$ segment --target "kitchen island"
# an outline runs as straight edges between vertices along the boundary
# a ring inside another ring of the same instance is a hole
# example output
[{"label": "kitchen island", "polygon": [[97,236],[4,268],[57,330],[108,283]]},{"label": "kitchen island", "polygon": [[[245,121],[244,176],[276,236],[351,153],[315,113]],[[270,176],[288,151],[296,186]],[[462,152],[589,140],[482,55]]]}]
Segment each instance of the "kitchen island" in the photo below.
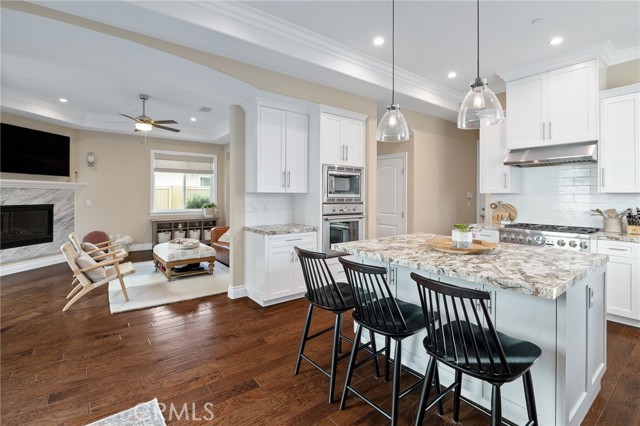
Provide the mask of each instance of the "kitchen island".
[{"label": "kitchen island", "polygon": [[[533,381],[540,425],[579,425],[599,392],[602,378],[606,368],[605,270],[608,259],[606,255],[576,253],[559,249],[532,247],[501,243],[491,252],[479,255],[467,255],[444,253],[433,249],[430,242],[444,236],[421,233],[331,245],[332,249],[354,255],[362,262],[388,268],[389,283],[399,299],[419,304],[418,291],[409,273],[416,272],[429,278],[456,285],[485,290],[491,293],[490,309],[493,321],[499,331],[533,342],[543,350],[542,355],[532,369]],[[522,380],[502,386],[503,412],[504,417],[520,425],[527,421]],[[403,342],[403,363],[419,372],[424,372],[428,359],[422,343],[423,332]],[[491,386],[467,377],[463,385],[463,396],[486,408],[490,408]],[[440,376],[443,386],[453,382],[453,372],[446,367],[440,366]]]}]

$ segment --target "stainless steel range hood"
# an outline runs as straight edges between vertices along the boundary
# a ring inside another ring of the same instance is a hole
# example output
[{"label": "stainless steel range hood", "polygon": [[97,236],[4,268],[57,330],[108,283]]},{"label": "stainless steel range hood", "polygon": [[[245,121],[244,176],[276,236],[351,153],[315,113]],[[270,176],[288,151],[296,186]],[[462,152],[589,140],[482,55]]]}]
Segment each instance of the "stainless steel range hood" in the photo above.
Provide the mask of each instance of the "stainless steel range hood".
[{"label": "stainless steel range hood", "polygon": [[581,163],[586,162],[597,163],[597,141],[586,142],[562,145],[548,146],[524,149],[511,150],[504,161],[505,165],[521,167],[526,167],[547,166],[571,163]]}]

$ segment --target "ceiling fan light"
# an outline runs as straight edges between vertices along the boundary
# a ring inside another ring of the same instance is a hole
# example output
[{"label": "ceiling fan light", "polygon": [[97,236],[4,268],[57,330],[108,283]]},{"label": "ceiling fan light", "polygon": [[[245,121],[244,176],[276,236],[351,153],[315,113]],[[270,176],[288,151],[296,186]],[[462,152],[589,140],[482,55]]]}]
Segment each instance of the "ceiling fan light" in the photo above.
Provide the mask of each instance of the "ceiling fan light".
[{"label": "ceiling fan light", "polygon": [[152,129],[152,125],[148,123],[140,122],[136,122],[135,125],[135,129],[137,130],[146,132],[147,131],[151,131]]},{"label": "ceiling fan light", "polygon": [[478,129],[482,126],[497,124],[504,121],[504,114],[501,104],[493,92],[488,87],[485,79],[477,79],[471,84],[471,88],[465,97],[460,107],[457,124],[458,129]]},{"label": "ceiling fan light", "polygon": [[377,141],[382,142],[402,142],[410,140],[410,131],[406,120],[401,112],[398,104],[392,104],[387,107],[387,111],[382,118],[377,128],[377,134],[376,132]]}]

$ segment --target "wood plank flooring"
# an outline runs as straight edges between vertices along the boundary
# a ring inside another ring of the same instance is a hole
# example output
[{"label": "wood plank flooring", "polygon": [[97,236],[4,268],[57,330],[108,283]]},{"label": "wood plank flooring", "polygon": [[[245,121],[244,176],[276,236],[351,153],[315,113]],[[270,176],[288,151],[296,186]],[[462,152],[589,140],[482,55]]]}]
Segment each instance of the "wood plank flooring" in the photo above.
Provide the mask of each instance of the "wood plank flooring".
[{"label": "wood plank flooring", "polygon": [[[328,404],[328,379],[303,360],[300,375],[292,375],[307,307],[306,301],[299,300],[264,309],[246,298],[233,300],[221,295],[149,309],[113,315],[109,313],[106,286],[91,292],[65,312],[61,312],[66,295],[70,291],[71,273],[66,263],[31,271],[2,277],[0,286],[1,306],[0,421],[2,425],[83,425],[156,397],[165,407],[163,414],[169,425],[378,425],[387,423],[381,415],[355,397],[349,397],[346,410],[340,411],[337,403]],[[640,329],[608,323],[608,366],[601,391],[583,425],[640,425]],[[356,372],[355,383],[385,407],[389,407],[390,386],[373,376],[373,368],[364,367]],[[330,333],[309,344],[308,352],[325,365],[329,364]],[[415,392],[401,403],[401,425],[413,424],[418,396]],[[490,424],[488,417],[467,406],[463,406],[461,423],[468,426]],[[428,415],[424,425],[451,425],[451,404],[445,404],[445,416]],[[332,325],[333,315],[316,310],[312,331]],[[151,252],[136,252],[129,257],[135,261],[151,260]],[[347,362],[339,365],[338,390],[342,387]],[[353,329],[350,316],[345,315],[345,330]]]}]

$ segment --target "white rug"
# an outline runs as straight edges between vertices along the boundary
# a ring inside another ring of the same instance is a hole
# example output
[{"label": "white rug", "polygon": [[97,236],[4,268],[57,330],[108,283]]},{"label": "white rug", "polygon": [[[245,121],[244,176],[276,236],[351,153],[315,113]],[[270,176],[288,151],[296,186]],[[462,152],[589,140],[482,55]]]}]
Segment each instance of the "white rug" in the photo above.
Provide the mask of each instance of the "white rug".
[{"label": "white rug", "polygon": [[147,426],[165,426],[166,424],[157,399],[145,403],[141,403],[132,408],[115,414],[106,418],[97,421],[86,426],[120,426],[124,425]]},{"label": "white rug", "polygon": [[153,261],[135,263],[133,266],[136,271],[133,275],[125,276],[124,281],[130,301],[125,300],[118,280],[111,281],[108,286],[110,310],[112,314],[122,312],[159,306],[208,296],[228,292],[229,268],[216,261],[213,275],[205,274],[174,278],[169,282],[163,273],[155,270]]}]

